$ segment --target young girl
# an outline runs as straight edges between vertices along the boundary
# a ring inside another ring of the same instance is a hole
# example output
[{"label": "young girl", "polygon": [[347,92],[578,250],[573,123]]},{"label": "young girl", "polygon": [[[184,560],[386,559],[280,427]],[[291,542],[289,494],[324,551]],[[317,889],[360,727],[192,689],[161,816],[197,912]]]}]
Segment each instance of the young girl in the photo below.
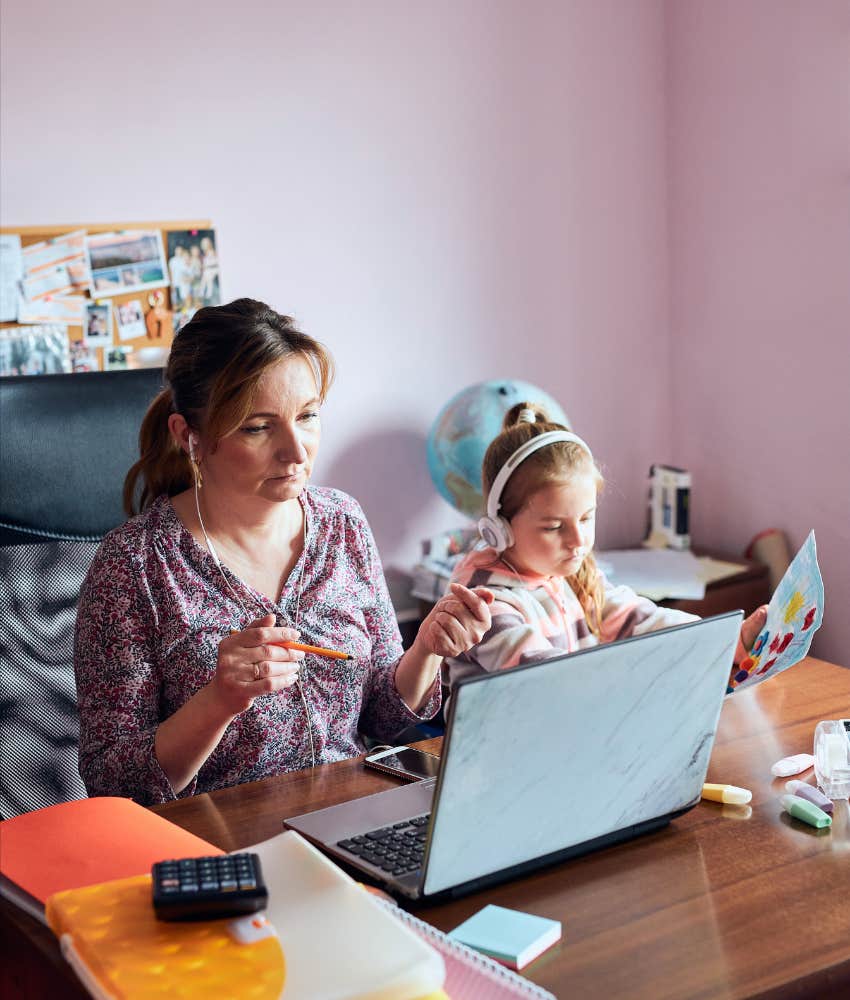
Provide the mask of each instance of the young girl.
[{"label": "young girl", "polygon": [[[478,526],[487,547],[470,552],[455,568],[451,581],[470,587],[485,587],[492,591],[491,626],[480,641],[461,655],[444,660],[444,681],[451,686],[464,677],[538,661],[602,643],[696,620],[698,616],[660,607],[625,586],[613,586],[599,569],[593,555],[597,497],[604,483],[587,443],[561,425],[549,422],[543,410],[526,402],[513,407],[505,416],[503,429],[486,450],[481,476],[489,510]],[[761,607],[744,622],[735,661],[741,660],[765,623],[766,607]]]}]

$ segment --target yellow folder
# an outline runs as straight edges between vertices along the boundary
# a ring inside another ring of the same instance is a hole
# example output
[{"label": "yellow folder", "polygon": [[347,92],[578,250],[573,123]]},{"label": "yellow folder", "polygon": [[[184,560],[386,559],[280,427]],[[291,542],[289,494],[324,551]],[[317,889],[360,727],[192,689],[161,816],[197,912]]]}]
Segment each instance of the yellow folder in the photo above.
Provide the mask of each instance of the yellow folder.
[{"label": "yellow folder", "polygon": [[158,998],[189,1000],[214,997],[218,1000],[249,997],[253,1000],[277,1000],[284,990],[285,964],[282,948],[274,930],[262,914],[232,920],[222,919],[199,922],[164,922],[156,919],[152,904],[150,875],[143,875],[55,893],[47,900],[46,917],[49,925],[60,940],[63,954],[91,994],[98,1000],[154,1000]]}]

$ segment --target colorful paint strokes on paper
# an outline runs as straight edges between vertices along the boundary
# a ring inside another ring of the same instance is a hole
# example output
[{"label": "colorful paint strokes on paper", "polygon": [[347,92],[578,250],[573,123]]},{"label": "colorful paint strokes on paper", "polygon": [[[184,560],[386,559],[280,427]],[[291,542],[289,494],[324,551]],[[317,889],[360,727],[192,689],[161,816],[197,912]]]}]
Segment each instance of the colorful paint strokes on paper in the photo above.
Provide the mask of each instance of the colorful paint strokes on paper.
[{"label": "colorful paint strokes on paper", "polygon": [[751,686],[779,673],[803,659],[808,652],[814,634],[822,623],[824,600],[823,583],[818,564],[814,531],[812,531],[790,564],[770,601],[765,627],[754,643],[750,654],[733,670],[727,693]]}]

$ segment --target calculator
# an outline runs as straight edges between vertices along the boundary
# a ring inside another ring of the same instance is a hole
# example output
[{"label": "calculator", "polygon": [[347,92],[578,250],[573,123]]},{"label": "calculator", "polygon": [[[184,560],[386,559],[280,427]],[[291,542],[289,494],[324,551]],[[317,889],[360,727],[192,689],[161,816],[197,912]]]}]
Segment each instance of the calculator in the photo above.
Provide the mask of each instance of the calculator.
[{"label": "calculator", "polygon": [[163,920],[201,920],[240,916],[266,908],[268,895],[263,879],[258,855],[252,852],[162,861],[152,865],[152,901],[157,918]]}]

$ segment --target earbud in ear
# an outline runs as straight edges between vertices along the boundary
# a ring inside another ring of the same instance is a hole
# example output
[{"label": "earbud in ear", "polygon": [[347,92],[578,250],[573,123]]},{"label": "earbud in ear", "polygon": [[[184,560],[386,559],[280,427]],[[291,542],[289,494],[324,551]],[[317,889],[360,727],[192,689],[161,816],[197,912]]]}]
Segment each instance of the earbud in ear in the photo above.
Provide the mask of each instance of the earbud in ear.
[{"label": "earbud in ear", "polygon": [[189,456],[191,461],[195,462],[195,458],[194,447],[198,442],[197,438],[194,434],[190,434],[188,439],[189,451]]}]

